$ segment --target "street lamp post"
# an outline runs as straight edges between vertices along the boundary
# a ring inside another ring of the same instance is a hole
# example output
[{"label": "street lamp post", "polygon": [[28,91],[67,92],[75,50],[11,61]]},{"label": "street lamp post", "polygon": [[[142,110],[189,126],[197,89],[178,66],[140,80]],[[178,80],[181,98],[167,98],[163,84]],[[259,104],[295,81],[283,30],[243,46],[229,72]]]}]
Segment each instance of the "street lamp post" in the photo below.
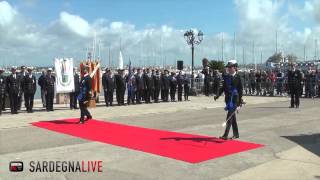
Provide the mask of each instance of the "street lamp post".
[{"label": "street lamp post", "polygon": [[203,39],[203,35],[202,31],[199,31],[197,35],[193,30],[189,30],[184,33],[184,37],[187,43],[187,44],[191,46],[192,54],[192,69],[191,86],[191,90],[190,95],[196,95],[196,91],[194,85],[194,47],[195,45],[199,45]]}]

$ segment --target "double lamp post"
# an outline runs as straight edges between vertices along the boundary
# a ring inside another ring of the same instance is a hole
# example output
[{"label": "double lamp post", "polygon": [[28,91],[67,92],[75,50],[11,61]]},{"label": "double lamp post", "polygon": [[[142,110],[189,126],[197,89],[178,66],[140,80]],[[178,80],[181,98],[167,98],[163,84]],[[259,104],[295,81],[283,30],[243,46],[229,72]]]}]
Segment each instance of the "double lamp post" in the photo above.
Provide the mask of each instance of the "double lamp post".
[{"label": "double lamp post", "polygon": [[195,45],[199,45],[203,39],[203,35],[202,31],[198,31],[197,35],[193,30],[189,30],[184,33],[184,37],[187,43],[187,44],[191,46],[192,54],[192,67],[191,84],[191,90],[190,95],[196,95],[196,91],[194,85],[194,47]]}]

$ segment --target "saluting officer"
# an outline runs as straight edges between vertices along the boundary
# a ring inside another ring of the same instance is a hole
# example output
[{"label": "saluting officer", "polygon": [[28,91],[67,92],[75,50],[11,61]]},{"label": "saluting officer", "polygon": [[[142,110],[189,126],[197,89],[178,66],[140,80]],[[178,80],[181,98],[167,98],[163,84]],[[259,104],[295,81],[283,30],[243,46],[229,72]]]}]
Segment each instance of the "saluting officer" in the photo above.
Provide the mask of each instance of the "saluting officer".
[{"label": "saluting officer", "polygon": [[2,114],[2,110],[4,110],[5,105],[5,101],[6,85],[6,77],[3,75],[4,69],[0,68],[0,115]]},{"label": "saluting officer", "polygon": [[23,79],[23,88],[24,94],[25,106],[27,110],[28,113],[32,113],[33,111],[33,107],[34,97],[36,90],[36,78],[33,74],[32,76],[32,68],[30,67],[27,68],[28,74],[25,75]]},{"label": "saluting officer", "polygon": [[[89,103],[91,97],[92,81],[90,76],[88,72],[89,72],[89,66],[84,66],[83,69],[84,75],[81,79],[80,86],[80,90],[79,94],[77,98],[79,100],[80,114],[80,119],[79,124],[82,124],[86,121],[93,118],[92,117],[92,116],[88,110],[87,107]],[[86,116],[86,120],[85,118]]]},{"label": "saluting officer", "polygon": [[218,94],[214,97],[215,100],[219,98],[219,97],[224,91],[225,97],[225,101],[226,105],[225,110],[228,111],[227,116],[227,125],[224,134],[219,138],[226,140],[228,139],[228,136],[231,125],[233,130],[233,135],[232,139],[239,138],[238,125],[237,127],[236,117],[236,113],[237,109],[241,106],[242,101],[243,89],[241,78],[237,73],[236,68],[237,68],[237,64],[236,60],[230,60],[227,65],[227,73],[229,73],[224,76],[224,80],[222,88],[220,89]]},{"label": "saluting officer", "polygon": [[288,72],[288,80],[289,90],[291,97],[291,106],[288,108],[294,108],[294,106],[297,108],[299,108],[300,102],[300,98],[299,100],[300,94],[302,92],[300,92],[302,81],[302,76],[301,72],[297,69],[296,70],[296,66],[293,62],[291,65],[290,63],[290,68]]},{"label": "saluting officer", "polygon": [[11,113],[14,114],[18,114],[18,108],[19,100],[19,96],[21,96],[21,80],[19,76],[18,76],[16,72],[16,68],[14,65],[11,69],[12,74],[8,77],[7,78],[7,84],[6,82],[7,87],[8,95],[9,93],[10,105]]},{"label": "saluting officer", "polygon": [[46,77],[45,78],[44,84],[45,88],[46,100],[46,110],[49,111],[53,111],[53,106],[54,94],[55,82],[55,78],[52,74],[52,68],[48,68]]}]

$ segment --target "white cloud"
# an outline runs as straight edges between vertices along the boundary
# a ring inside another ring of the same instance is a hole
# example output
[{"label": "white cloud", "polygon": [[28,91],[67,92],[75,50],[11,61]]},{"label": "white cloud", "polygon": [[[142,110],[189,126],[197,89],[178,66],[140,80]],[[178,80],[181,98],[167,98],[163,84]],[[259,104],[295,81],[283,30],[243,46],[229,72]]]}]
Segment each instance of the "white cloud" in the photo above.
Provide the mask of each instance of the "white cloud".
[{"label": "white cloud", "polygon": [[61,12],[60,14],[60,18],[59,20],[61,24],[65,26],[70,30],[78,34],[79,35],[84,36],[88,36],[91,30],[88,22],[79,16],[77,15],[73,15],[66,12]]},{"label": "white cloud", "polygon": [[15,16],[17,13],[17,12],[9,3],[5,1],[1,1],[0,4],[0,26],[4,26],[10,24],[13,20]]}]

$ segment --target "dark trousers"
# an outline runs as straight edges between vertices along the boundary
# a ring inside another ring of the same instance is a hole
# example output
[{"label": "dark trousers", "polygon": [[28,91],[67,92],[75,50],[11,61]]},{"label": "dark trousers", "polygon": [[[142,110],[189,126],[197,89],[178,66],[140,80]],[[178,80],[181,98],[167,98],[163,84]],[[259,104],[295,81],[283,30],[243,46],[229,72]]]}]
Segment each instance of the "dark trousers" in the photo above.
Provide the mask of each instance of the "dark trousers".
[{"label": "dark trousers", "polygon": [[[229,131],[232,125],[233,135],[235,136],[239,136],[238,128],[236,120],[236,113],[233,114],[233,112],[237,111],[235,110],[231,110],[233,111],[228,111],[227,118],[228,119],[230,120],[227,122],[225,131],[223,136],[226,137],[228,137]],[[231,119],[228,118],[232,115]]]},{"label": "dark trousers", "polygon": [[142,89],[140,89],[136,91],[136,101],[137,103],[141,103],[141,101],[143,94],[144,90]]},{"label": "dark trousers", "polygon": [[178,87],[178,101],[182,101],[182,96],[183,88],[182,87]]},{"label": "dark trousers", "polygon": [[121,90],[117,90],[116,92],[116,96],[118,104],[119,105],[124,105],[124,100],[125,90],[119,89]]},{"label": "dark trousers", "polygon": [[189,92],[189,88],[190,90],[189,86],[185,86],[184,89],[184,99],[187,100],[188,100]]},{"label": "dark trousers", "polygon": [[168,102],[169,90],[170,89],[164,89],[162,90],[163,92],[163,100],[164,102]]},{"label": "dark trousers", "polygon": [[43,89],[41,89],[41,98],[43,106],[44,107],[46,107],[46,99],[45,90]]},{"label": "dark trousers", "polygon": [[9,97],[10,99],[10,105],[11,113],[17,113],[18,109],[19,100],[18,93],[10,93]]},{"label": "dark trousers", "polygon": [[21,93],[21,94],[18,98],[18,102],[17,106],[18,110],[20,110],[22,105],[22,98],[24,94],[25,93]]},{"label": "dark trousers", "polygon": [[87,108],[87,103],[86,105],[83,101],[79,101],[80,111],[80,121],[83,122],[84,122],[84,119],[86,115],[87,119],[91,119],[92,117],[90,113]]},{"label": "dark trousers", "polygon": [[113,91],[104,91],[104,95],[106,106],[110,106],[108,105],[112,106],[113,100]]},{"label": "dark trousers", "polygon": [[145,101],[146,103],[150,103],[151,102],[152,90],[151,89],[147,89],[146,91],[145,89]]},{"label": "dark trousers", "polygon": [[132,88],[132,90],[128,90],[127,103],[130,104],[134,104],[135,102],[135,96],[136,92],[135,94],[136,90],[135,92]]},{"label": "dark trousers", "polygon": [[159,100],[160,88],[156,88],[154,92],[154,102],[159,102]]},{"label": "dark trousers", "polygon": [[0,116],[2,113],[2,111],[5,106],[3,105],[5,105],[4,101],[5,103],[5,95],[4,94],[0,94]]},{"label": "dark trousers", "polygon": [[24,93],[25,106],[28,112],[32,112],[34,100],[34,93]]},{"label": "dark trousers", "polygon": [[54,91],[47,91],[46,98],[46,110],[49,111],[53,111],[53,105],[54,95]]},{"label": "dark trousers", "polygon": [[170,91],[170,95],[171,101],[175,101],[176,88],[171,88]]},{"label": "dark trousers", "polygon": [[290,89],[291,101],[291,107],[295,107],[294,106],[298,107],[300,104],[300,98],[299,100],[300,96],[300,91],[297,89]]},{"label": "dark trousers", "polygon": [[77,100],[78,102],[77,97],[79,93],[80,92],[73,92],[71,93],[70,94],[70,108],[72,109],[76,109],[77,107]]}]

